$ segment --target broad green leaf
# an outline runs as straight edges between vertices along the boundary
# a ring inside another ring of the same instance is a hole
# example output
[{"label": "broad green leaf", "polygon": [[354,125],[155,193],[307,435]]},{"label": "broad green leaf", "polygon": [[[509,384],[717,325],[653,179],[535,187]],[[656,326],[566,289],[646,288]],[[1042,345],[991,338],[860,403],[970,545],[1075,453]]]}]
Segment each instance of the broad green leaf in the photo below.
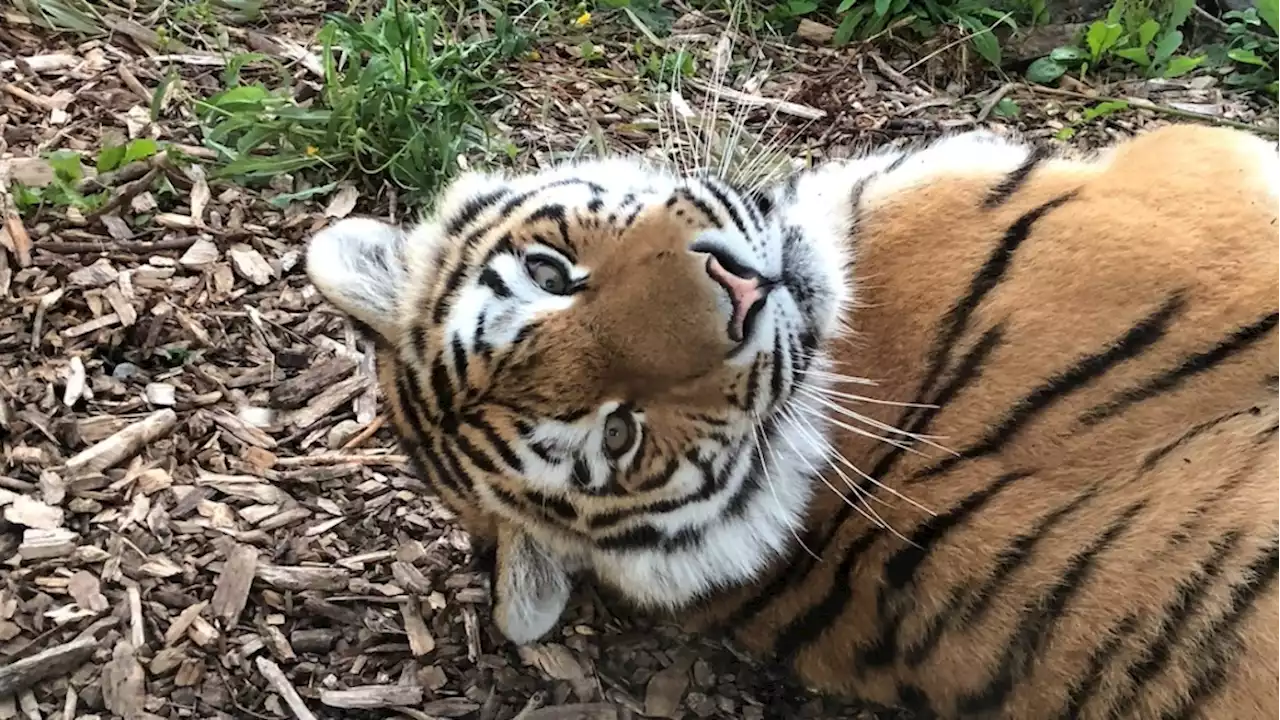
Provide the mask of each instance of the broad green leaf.
[{"label": "broad green leaf", "polygon": [[1199,66],[1205,59],[1205,55],[1193,56],[1180,55],[1171,59],[1162,75],[1167,78],[1173,78],[1182,76]]},{"label": "broad green leaf", "polygon": [[852,8],[859,0],[842,0],[837,7],[836,12],[838,14],[843,14]]},{"label": "broad green leaf", "polygon": [[1072,46],[1064,46],[1053,49],[1048,56],[1053,60],[1060,62],[1072,62],[1086,59],[1088,56],[1086,52],[1080,48]]},{"label": "broad green leaf", "polygon": [[992,113],[998,117],[1009,118],[1017,117],[1020,113],[1020,107],[1016,102],[1009,98],[1002,98],[992,110]]},{"label": "broad green leaf", "polygon": [[1196,5],[1196,0],[1173,0],[1172,4],[1172,8],[1168,17],[1165,22],[1166,26],[1174,29],[1180,28]]},{"label": "broad green leaf", "polygon": [[1266,62],[1251,49],[1239,48],[1228,50],[1227,55],[1233,61],[1246,64],[1260,66],[1265,66]]},{"label": "broad green leaf", "polygon": [[1173,55],[1180,46],[1183,40],[1183,36],[1181,32],[1177,30],[1170,30],[1160,37],[1156,44],[1155,52],[1152,59],[1152,64],[1159,66],[1163,66]]},{"label": "broad green leaf", "polygon": [[269,203],[277,207],[284,207],[294,202],[301,201],[328,194],[338,185],[337,180],[323,185],[292,193],[286,193],[278,195],[270,199]]},{"label": "broad green leaf", "polygon": [[890,8],[892,0],[875,0],[874,5],[874,10],[876,17],[883,18],[888,12]]},{"label": "broad green leaf", "polygon": [[1120,24],[1106,23],[1098,21],[1090,25],[1086,35],[1086,41],[1090,49],[1091,57],[1095,60],[1099,59],[1105,52],[1115,45],[1123,32],[1123,28]]},{"label": "broad green leaf", "polygon": [[1256,0],[1257,13],[1262,19],[1271,29],[1273,33],[1280,34],[1280,0]]},{"label": "broad green leaf", "polygon": [[1131,61],[1145,68],[1150,66],[1150,58],[1145,46],[1139,47],[1126,48],[1115,51],[1115,55]]},{"label": "broad green leaf", "polygon": [[122,165],[127,165],[133,162],[154,156],[158,151],[158,147],[157,143],[154,139],[146,138],[139,138],[128,143]]},{"label": "broad green leaf", "polygon": [[1146,48],[1156,36],[1160,29],[1160,25],[1155,19],[1148,19],[1139,27],[1138,34],[1138,45],[1145,51]]},{"label": "broad green leaf", "polygon": [[83,177],[80,154],[72,151],[61,150],[51,153],[48,157],[49,164],[58,178],[71,182],[77,182]]},{"label": "broad green leaf", "polygon": [[853,38],[860,23],[867,12],[866,7],[861,7],[846,14],[842,19],[834,34],[833,40],[833,44],[838,47],[846,44]]},{"label": "broad green leaf", "polygon": [[1049,57],[1042,57],[1031,63],[1026,72],[1026,76],[1029,81],[1040,84],[1047,84],[1057,79],[1067,72],[1067,67]]},{"label": "broad green leaf", "polygon": [[1002,63],[1002,55],[1000,46],[998,41],[992,33],[982,28],[969,39],[977,52],[994,67],[999,68]]},{"label": "broad green leaf", "polygon": [[124,162],[126,151],[126,145],[107,146],[99,153],[96,164],[96,168],[99,173],[109,172],[121,166]]}]

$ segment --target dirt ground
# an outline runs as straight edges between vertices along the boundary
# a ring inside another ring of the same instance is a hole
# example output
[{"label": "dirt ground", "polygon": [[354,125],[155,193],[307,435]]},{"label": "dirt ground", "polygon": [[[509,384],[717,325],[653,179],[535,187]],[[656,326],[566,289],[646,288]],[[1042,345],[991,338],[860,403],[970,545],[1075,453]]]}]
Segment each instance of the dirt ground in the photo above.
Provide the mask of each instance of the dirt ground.
[{"label": "dirt ground", "polygon": [[[463,718],[485,720],[613,720],[617,718],[894,718],[896,714],[816,698],[714,638],[690,639],[656,621],[621,614],[586,588],[554,641],[518,651],[490,629],[486,575],[470,567],[469,540],[406,467],[382,419],[369,350],[308,284],[301,262],[305,239],[334,218],[355,212],[403,218],[413,214],[387,192],[276,205],[270,199],[295,188],[288,176],[259,191],[209,181],[206,174],[153,161],[98,183],[114,193],[105,209],[88,214],[60,209],[26,221],[8,207],[0,237],[0,634],[0,718]],[[1275,126],[1274,114],[1201,79],[1045,90],[982,76],[960,46],[841,50],[740,39],[735,48],[761,69],[744,92],[759,103],[752,126],[816,160],[851,153],[863,144],[904,142],[976,126],[1019,131],[1047,142],[1099,96],[1145,99],[1163,109],[1117,113],[1081,126],[1072,142],[1089,148],[1188,112],[1222,122]],[[143,23],[118,17],[111,38],[84,43],[15,22],[0,22],[0,184],[49,182],[42,153],[58,149],[96,151],[109,136],[161,138],[206,157],[189,111],[176,95],[152,122],[153,91],[175,69],[188,97],[213,90],[222,62],[204,47],[162,54]],[[588,136],[621,153],[653,147],[657,113],[626,50],[633,38],[621,36],[602,43],[606,61],[585,68],[577,44],[551,36],[538,44],[538,56],[513,69],[519,86],[497,122],[521,151],[514,164],[534,168],[573,152]],[[311,40],[319,10],[290,9],[253,28],[231,28],[231,43],[281,55]],[[698,53],[709,54],[723,28],[693,13],[677,20],[676,35]],[[994,111],[1006,97],[1021,109],[1017,117],[1000,119]],[[313,82],[305,63],[289,62],[302,83]]]}]

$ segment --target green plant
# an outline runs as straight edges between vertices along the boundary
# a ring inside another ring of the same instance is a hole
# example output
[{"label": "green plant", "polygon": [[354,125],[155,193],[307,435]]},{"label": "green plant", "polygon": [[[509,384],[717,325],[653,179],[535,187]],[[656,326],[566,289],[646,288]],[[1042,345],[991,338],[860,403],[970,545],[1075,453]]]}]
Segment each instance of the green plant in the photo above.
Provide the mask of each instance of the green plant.
[{"label": "green plant", "polygon": [[1181,29],[1195,5],[1195,0],[1172,0],[1166,8],[1153,7],[1151,0],[1115,0],[1104,18],[1094,21],[1085,31],[1082,44],[1056,48],[1047,56],[1035,60],[1027,70],[1028,80],[1043,84],[1053,81],[1075,68],[1083,75],[1091,68],[1127,63],[1142,68],[1146,76],[1170,78],[1184,75],[1202,64],[1207,56],[1203,54],[1193,55],[1177,54],[1185,41]]},{"label": "green plant", "polygon": [[18,210],[24,214],[33,214],[48,205],[59,207],[73,207],[83,212],[94,210],[105,202],[110,193],[105,190],[96,193],[84,194],[77,187],[84,177],[81,155],[77,152],[62,150],[45,155],[53,174],[51,182],[43,187],[28,186],[16,180],[9,189]]},{"label": "green plant", "polygon": [[318,37],[323,47],[324,85],[318,97],[300,104],[290,89],[240,81],[239,72],[229,75],[232,86],[196,104],[206,146],[216,151],[222,163],[214,175],[252,184],[282,173],[309,171],[331,180],[356,173],[369,177],[386,177],[415,200],[429,194],[456,172],[458,156],[475,149],[492,150],[487,117],[502,94],[498,63],[528,51],[528,39],[503,8],[489,6],[490,32],[458,38],[453,29],[463,24],[446,19],[439,8],[391,1],[363,23],[344,16],[329,16]]},{"label": "green plant", "polygon": [[1270,93],[1273,97],[1277,95],[1277,57],[1278,53],[1277,26],[1280,22],[1277,0],[1256,0],[1255,6],[1242,11],[1231,11],[1225,14],[1227,42],[1223,45],[1212,48],[1211,53],[1220,64],[1229,65],[1234,69],[1225,77],[1225,83],[1231,86]]}]

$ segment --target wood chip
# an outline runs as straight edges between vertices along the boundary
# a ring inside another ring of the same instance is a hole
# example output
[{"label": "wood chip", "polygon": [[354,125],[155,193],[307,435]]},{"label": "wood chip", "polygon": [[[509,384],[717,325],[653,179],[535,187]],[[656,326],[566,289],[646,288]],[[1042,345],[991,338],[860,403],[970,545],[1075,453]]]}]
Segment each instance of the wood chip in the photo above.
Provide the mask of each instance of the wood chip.
[{"label": "wood chip", "polygon": [[243,278],[256,285],[265,285],[272,280],[273,272],[271,267],[258,251],[247,245],[238,244],[231,247],[228,251],[228,256],[236,273]]},{"label": "wood chip", "polygon": [[313,397],[335,383],[348,377],[356,368],[356,364],[351,358],[335,356],[317,364],[296,376],[282,382],[270,391],[270,402],[273,407],[292,410],[302,407]]},{"label": "wood chip", "polygon": [[211,608],[214,616],[224,619],[229,626],[234,626],[246,605],[257,566],[258,551],[250,546],[237,544],[230,552],[219,576],[211,602]]},{"label": "wood chip", "polygon": [[30,528],[45,530],[54,530],[60,528],[64,522],[64,511],[60,508],[51,506],[39,500],[23,495],[15,495],[12,503],[4,508],[3,516],[6,521]]},{"label": "wood chip", "polygon": [[309,710],[299,694],[276,663],[267,658],[260,656],[254,660],[258,670],[268,682],[271,687],[285,702],[297,720],[316,720],[315,715]]},{"label": "wood chip", "polygon": [[88,636],[45,650],[29,657],[0,665],[0,697],[10,696],[44,679],[64,675],[82,664],[90,658],[98,644],[94,637]]},{"label": "wood chip", "polygon": [[327,388],[309,402],[307,406],[295,412],[291,418],[292,424],[299,430],[308,428],[329,416],[342,406],[350,402],[370,384],[369,378],[362,375],[355,375]]},{"label": "wood chip", "polygon": [[155,412],[143,419],[127,427],[76,455],[65,463],[68,470],[72,475],[100,472],[134,456],[146,446],[171,432],[177,424],[177,414],[171,409],[166,408]]},{"label": "wood chip", "polygon": [[101,612],[109,608],[110,604],[106,597],[101,592],[99,579],[91,573],[80,569],[69,579],[67,589],[78,605],[94,612]]},{"label": "wood chip", "polygon": [[257,577],[272,586],[280,590],[303,591],[309,590],[324,591],[337,591],[346,590],[350,580],[350,575],[347,571],[337,568],[296,566],[259,565],[256,572]]},{"label": "wood chip", "polygon": [[327,706],[349,709],[362,709],[417,705],[422,702],[424,691],[422,687],[409,685],[372,685],[357,687],[345,690],[332,690],[322,689],[320,693],[320,701]]},{"label": "wood chip", "polygon": [[28,529],[24,531],[22,541],[18,548],[19,556],[27,560],[36,560],[71,556],[76,550],[77,533],[63,529],[48,530],[38,529]]},{"label": "wood chip", "polygon": [[518,715],[514,720],[618,720],[619,716],[618,708],[614,705],[606,703],[578,703],[542,708]]},{"label": "wood chip", "polygon": [[144,709],[145,697],[145,672],[135,656],[135,650],[129,642],[123,640],[117,643],[112,653],[112,659],[103,666],[100,686],[105,707],[117,715],[128,720],[136,719]]},{"label": "wood chip", "polygon": [[415,599],[410,599],[401,603],[401,610],[405,628],[411,651],[414,655],[420,657],[430,653],[436,648],[436,642],[429,630],[423,618],[419,602]]}]

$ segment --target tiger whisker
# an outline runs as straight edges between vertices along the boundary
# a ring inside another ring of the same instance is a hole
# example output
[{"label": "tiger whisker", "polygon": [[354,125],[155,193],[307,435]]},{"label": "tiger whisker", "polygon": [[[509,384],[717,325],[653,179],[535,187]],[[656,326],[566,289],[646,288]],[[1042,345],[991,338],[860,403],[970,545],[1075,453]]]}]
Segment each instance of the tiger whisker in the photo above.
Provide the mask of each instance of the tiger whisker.
[{"label": "tiger whisker", "polygon": [[[837,489],[831,482],[827,480],[821,472],[808,461],[806,456],[800,451],[790,439],[783,435],[783,439],[789,444],[794,452],[804,460],[816,477],[851,508],[870,521],[882,527],[886,526],[876,514],[865,509],[859,504],[850,499],[847,495]],[[781,415],[784,419],[798,427],[798,423],[792,416],[790,409],[783,408]]]},{"label": "tiger whisker", "polygon": [[[764,474],[766,483],[769,487],[774,500],[781,512],[782,508],[781,501],[777,494],[777,490],[769,471],[769,459],[778,460],[777,455],[768,443],[768,436],[760,431],[759,417],[753,414],[753,419],[751,424],[754,444],[761,461],[761,467]],[[787,516],[784,511],[779,514],[785,518],[788,529],[792,536],[805,551],[816,560],[821,561],[821,557],[812,551],[797,532],[796,528],[799,523],[794,519]],[[766,448],[769,454],[768,459],[764,455]]]},{"label": "tiger whisker", "polygon": [[956,454],[956,452],[934,441],[927,436],[898,428],[889,424],[861,414],[825,398],[806,387],[798,387],[797,391],[827,407],[836,411],[842,415],[866,424],[872,427],[891,433],[895,433],[930,446],[947,453]]},{"label": "tiger whisker", "polygon": [[[852,463],[828,441],[824,440],[825,446],[844,465],[872,484],[901,499],[923,511],[931,515],[936,515],[936,512],[893,488],[884,484]],[[812,415],[830,420],[802,403],[797,403],[797,407],[808,412]],[[866,493],[874,498],[874,494]]]},{"label": "tiger whisker", "polygon": [[937,408],[937,405],[926,403],[920,403],[904,401],[895,401],[879,399],[835,390],[819,385],[810,385],[807,389],[826,395],[852,400],[869,403],[904,407]]}]

